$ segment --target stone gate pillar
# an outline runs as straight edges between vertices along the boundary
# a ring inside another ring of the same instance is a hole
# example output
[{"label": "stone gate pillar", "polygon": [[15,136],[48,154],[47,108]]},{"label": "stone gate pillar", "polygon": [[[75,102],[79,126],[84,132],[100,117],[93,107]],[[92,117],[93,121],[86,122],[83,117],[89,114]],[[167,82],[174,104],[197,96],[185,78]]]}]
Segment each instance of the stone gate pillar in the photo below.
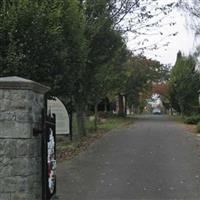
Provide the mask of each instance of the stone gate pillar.
[{"label": "stone gate pillar", "polygon": [[42,110],[44,107],[44,94],[50,89],[35,82],[17,77],[6,77],[4,78],[0,78],[0,200],[42,200],[42,188],[41,143],[41,135],[34,135],[33,130],[35,128],[41,130],[42,124]]}]

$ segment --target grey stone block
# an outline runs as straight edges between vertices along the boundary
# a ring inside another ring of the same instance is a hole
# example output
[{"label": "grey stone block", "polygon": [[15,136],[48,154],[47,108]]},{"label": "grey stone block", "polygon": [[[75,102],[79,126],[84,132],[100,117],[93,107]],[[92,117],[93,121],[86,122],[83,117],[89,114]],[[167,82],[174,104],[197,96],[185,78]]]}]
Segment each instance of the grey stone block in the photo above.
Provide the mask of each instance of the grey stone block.
[{"label": "grey stone block", "polygon": [[18,122],[22,122],[29,123],[33,122],[33,120],[32,113],[25,111],[27,112],[22,112],[18,111],[16,114],[16,121]]},{"label": "grey stone block", "polygon": [[11,109],[11,101],[8,99],[1,99],[0,108],[1,113],[3,111],[10,111]]},{"label": "grey stone block", "polygon": [[37,195],[25,193],[14,192],[16,193],[12,193],[11,196],[11,200],[40,200],[43,198],[39,195]]},{"label": "grey stone block", "polygon": [[14,121],[0,121],[0,138],[31,138],[33,133],[32,130],[32,124],[28,123],[22,123]]},{"label": "grey stone block", "polygon": [[24,99],[28,99],[29,95],[31,92],[32,91],[24,90],[9,90],[11,94],[10,98],[12,99],[10,100],[19,101]]},{"label": "grey stone block", "polygon": [[9,121],[15,121],[16,119],[16,112],[10,111],[3,111],[5,112],[0,112],[0,121],[6,121],[4,120]]},{"label": "grey stone block", "polygon": [[16,142],[13,141],[15,140],[7,140],[4,139],[0,140],[0,156],[2,156],[2,155],[6,158],[12,159],[16,152]]},{"label": "grey stone block", "polygon": [[3,99],[4,94],[4,90],[0,89],[0,99]]},{"label": "grey stone block", "polygon": [[11,194],[9,193],[1,193],[0,196],[0,200],[11,200]]},{"label": "grey stone block", "polygon": [[41,163],[39,159],[35,158],[25,157],[20,157],[12,160],[9,164],[13,166],[12,173],[11,175],[14,176],[27,176],[39,173],[40,169],[41,169],[40,167]]},{"label": "grey stone block", "polygon": [[11,99],[11,92],[8,90],[4,90],[4,97],[3,95],[4,99]]},{"label": "grey stone block", "polygon": [[10,177],[12,173],[12,167],[14,166],[8,165],[4,165],[4,167],[1,163],[0,168],[0,179],[7,178],[5,177]]},{"label": "grey stone block", "polygon": [[12,101],[11,105],[10,103],[11,109],[16,110],[21,110],[24,111],[22,110],[26,111],[31,110],[32,106],[29,101],[26,100],[26,99],[22,99],[24,100]]}]

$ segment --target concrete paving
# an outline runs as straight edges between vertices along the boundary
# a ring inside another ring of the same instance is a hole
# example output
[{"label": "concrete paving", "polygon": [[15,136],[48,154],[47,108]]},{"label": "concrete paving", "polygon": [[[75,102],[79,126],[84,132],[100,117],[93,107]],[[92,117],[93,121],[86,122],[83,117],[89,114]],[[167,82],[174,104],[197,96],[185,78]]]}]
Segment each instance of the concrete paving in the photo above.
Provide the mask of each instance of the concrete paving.
[{"label": "concrete paving", "polygon": [[141,116],[137,118],[135,122],[131,127],[114,130],[89,148],[86,152],[82,153],[71,161],[66,161],[58,164],[57,181],[57,193],[59,200],[173,200],[177,199],[180,200],[200,200],[200,161],[198,153],[198,137],[193,134],[187,133],[183,128],[183,126],[172,121],[167,116],[150,116]]}]

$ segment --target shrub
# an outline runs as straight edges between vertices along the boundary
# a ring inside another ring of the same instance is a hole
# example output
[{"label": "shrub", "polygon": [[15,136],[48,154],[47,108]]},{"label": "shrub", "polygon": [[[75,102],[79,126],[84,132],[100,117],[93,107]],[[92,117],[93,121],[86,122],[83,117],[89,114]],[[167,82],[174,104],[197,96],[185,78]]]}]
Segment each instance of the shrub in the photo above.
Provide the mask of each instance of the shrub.
[{"label": "shrub", "polygon": [[112,117],[115,115],[111,112],[106,112],[100,111],[102,112],[98,112],[99,117],[102,118],[107,118]]},{"label": "shrub", "polygon": [[200,116],[198,115],[193,115],[195,116],[191,116],[185,117],[184,122],[184,123],[189,124],[197,124],[200,120]]},{"label": "shrub", "polygon": [[197,132],[200,133],[200,122],[198,122],[197,127]]}]

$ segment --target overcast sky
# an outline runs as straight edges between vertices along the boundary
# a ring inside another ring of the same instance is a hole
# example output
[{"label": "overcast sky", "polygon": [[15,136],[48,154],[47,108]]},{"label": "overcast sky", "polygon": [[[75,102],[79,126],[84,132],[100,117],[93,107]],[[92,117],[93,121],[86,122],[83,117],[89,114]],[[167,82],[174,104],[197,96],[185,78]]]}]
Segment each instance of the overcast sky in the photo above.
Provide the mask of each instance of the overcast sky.
[{"label": "overcast sky", "polygon": [[[157,34],[152,36],[142,36],[138,38],[135,40],[133,40],[134,36],[134,34],[128,34],[128,47],[132,50],[137,49],[141,47],[141,43],[139,46],[137,42],[142,41],[145,39],[143,38],[148,38],[149,41],[145,44],[147,46],[156,43],[156,42],[161,40],[162,41],[158,43],[158,46],[163,46],[158,49],[154,50],[152,50],[152,49],[144,51],[144,55],[150,58],[152,58],[158,60],[162,63],[165,64],[169,64],[173,65],[175,63],[176,59],[176,55],[179,50],[183,52],[187,55],[195,49],[194,38],[194,34],[192,30],[188,27],[184,16],[181,12],[176,9],[167,16],[162,22],[162,24],[167,24],[157,30],[157,31],[162,33],[162,36],[161,34]],[[171,36],[167,37],[167,35],[175,33],[178,32],[176,36]],[[173,26],[170,26],[169,23],[173,22],[177,23]],[[137,51],[134,53],[138,53],[141,51]],[[155,32],[155,30],[152,29],[152,32]]]}]

